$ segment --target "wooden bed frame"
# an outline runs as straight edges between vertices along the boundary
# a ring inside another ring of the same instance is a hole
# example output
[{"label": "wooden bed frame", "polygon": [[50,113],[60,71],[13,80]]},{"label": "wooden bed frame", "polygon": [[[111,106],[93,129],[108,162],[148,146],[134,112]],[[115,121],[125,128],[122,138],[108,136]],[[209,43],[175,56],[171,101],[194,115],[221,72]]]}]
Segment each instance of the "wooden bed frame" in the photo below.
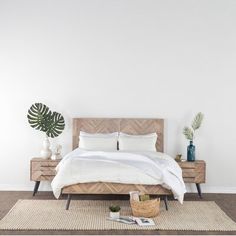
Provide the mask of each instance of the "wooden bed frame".
[{"label": "wooden bed frame", "polygon": [[[158,137],[157,141],[156,146],[157,151],[162,152],[164,151],[164,119],[146,119],[140,118],[136,119],[128,118],[73,118],[73,149],[79,147],[79,135],[80,131],[91,133],[103,133],[118,132],[122,132],[130,134],[138,134],[157,133]],[[160,185],[145,185],[127,184],[100,182],[93,183],[81,183],[64,187],[62,193],[68,195],[66,207],[68,211],[71,199],[73,194],[129,194],[130,191],[140,191],[140,192],[152,195],[163,195],[166,207],[168,210],[167,203],[167,196],[172,194],[171,190],[166,189]]]}]

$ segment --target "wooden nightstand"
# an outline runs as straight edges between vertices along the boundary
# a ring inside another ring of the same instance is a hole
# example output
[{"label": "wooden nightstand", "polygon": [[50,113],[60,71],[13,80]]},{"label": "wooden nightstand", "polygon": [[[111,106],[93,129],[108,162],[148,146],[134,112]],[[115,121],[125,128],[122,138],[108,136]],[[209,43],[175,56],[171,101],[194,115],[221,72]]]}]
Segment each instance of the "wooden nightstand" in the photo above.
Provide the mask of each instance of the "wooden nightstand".
[{"label": "wooden nightstand", "polygon": [[33,192],[33,197],[37,192],[41,181],[52,181],[56,174],[55,168],[58,164],[61,161],[59,160],[55,160],[39,158],[32,158],[30,164],[30,179],[31,181],[35,181],[34,191]]},{"label": "wooden nightstand", "polygon": [[206,169],[206,165],[205,161],[201,160],[196,160],[198,161],[191,162],[183,161],[178,163],[180,166],[182,170],[182,172],[183,178],[185,183],[195,183],[196,185],[199,197],[202,198],[201,190],[200,185],[201,183],[205,183]]}]

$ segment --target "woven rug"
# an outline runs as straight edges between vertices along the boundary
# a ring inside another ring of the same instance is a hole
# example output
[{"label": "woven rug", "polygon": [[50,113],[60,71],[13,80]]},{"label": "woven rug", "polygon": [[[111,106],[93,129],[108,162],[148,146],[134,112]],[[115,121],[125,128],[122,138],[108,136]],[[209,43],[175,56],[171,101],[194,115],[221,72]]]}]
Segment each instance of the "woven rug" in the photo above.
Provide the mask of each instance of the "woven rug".
[{"label": "woven rug", "polygon": [[141,227],[137,225],[130,225],[106,220],[106,218],[109,214],[108,206],[112,204],[119,204],[121,207],[121,215],[131,215],[131,210],[128,201],[101,201],[73,200],[68,211],[65,210],[65,200],[19,200],[9,212],[0,222],[0,229],[5,230],[112,230],[182,230],[207,231],[236,231],[236,223],[227,216],[218,206],[215,202],[203,201],[187,201],[182,205],[176,201],[169,201],[169,210],[166,211],[162,202],[160,215],[153,219],[157,225]]}]

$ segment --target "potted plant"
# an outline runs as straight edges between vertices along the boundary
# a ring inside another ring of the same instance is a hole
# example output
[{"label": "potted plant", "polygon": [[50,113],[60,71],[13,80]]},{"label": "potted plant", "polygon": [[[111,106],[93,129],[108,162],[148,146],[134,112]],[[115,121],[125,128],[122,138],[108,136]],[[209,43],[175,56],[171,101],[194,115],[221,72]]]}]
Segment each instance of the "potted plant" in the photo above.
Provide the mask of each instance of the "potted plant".
[{"label": "potted plant", "polygon": [[203,113],[199,112],[200,113],[197,113],[192,122],[191,127],[184,126],[183,133],[186,139],[190,141],[190,143],[188,147],[187,148],[187,161],[195,161],[195,146],[193,145],[193,141],[195,137],[195,133],[197,129],[199,129],[202,123],[204,117]]},{"label": "potted plant", "polygon": [[110,218],[114,219],[118,219],[120,216],[120,209],[121,209],[119,205],[112,205],[109,207],[110,211]]},{"label": "potted plant", "polygon": [[43,148],[41,151],[41,157],[45,158],[46,159],[50,157],[52,153],[50,149],[50,143],[48,138],[50,137],[52,138],[56,137],[61,134],[64,129],[65,125],[64,117],[59,113],[52,111],[45,105],[41,103],[34,103],[30,108],[27,115],[28,121],[31,127],[41,131],[45,133],[46,137],[43,143]]}]

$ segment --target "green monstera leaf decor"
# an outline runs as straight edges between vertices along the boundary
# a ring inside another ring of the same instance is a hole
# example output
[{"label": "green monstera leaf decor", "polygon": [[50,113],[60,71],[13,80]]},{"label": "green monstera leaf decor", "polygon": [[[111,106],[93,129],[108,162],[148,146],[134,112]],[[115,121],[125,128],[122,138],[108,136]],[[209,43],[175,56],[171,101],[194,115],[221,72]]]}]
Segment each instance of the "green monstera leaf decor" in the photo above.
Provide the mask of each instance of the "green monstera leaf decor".
[{"label": "green monstera leaf decor", "polygon": [[41,131],[45,132],[47,136],[52,138],[56,137],[61,134],[64,129],[65,125],[64,117],[59,113],[50,111],[49,107],[41,103],[36,103],[32,105],[28,111],[28,116],[27,114],[28,121],[31,127]]}]

